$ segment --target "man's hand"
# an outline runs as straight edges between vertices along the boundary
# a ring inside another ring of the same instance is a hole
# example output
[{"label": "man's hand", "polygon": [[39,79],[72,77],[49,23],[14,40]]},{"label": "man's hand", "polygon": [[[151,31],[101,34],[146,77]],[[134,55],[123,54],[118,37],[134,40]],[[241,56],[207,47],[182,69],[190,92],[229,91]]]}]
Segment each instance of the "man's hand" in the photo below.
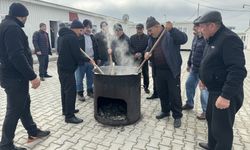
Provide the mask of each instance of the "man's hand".
[{"label": "man's hand", "polygon": [[92,59],[91,58],[89,62],[93,65],[95,65],[95,61]]},{"label": "man's hand", "polygon": [[108,50],[108,54],[111,55],[112,53],[112,49],[110,47]]},{"label": "man's hand", "polygon": [[230,105],[230,100],[227,99],[220,96],[219,96],[216,101],[215,106],[219,109],[227,109]]},{"label": "man's hand", "polygon": [[206,87],[204,83],[200,80],[199,79],[199,84],[198,82],[200,90],[206,89]]},{"label": "man's hand", "polygon": [[137,53],[134,55],[135,59],[141,59],[142,58],[142,54],[141,53]]},{"label": "man's hand", "polygon": [[34,79],[35,80],[30,81],[32,85],[32,88],[35,89],[39,87],[40,85],[40,79],[38,77]]},{"label": "man's hand", "polygon": [[149,52],[147,52],[144,54],[144,58],[147,60],[153,55]]},{"label": "man's hand", "polygon": [[42,55],[41,51],[37,51],[36,54],[38,55]]}]

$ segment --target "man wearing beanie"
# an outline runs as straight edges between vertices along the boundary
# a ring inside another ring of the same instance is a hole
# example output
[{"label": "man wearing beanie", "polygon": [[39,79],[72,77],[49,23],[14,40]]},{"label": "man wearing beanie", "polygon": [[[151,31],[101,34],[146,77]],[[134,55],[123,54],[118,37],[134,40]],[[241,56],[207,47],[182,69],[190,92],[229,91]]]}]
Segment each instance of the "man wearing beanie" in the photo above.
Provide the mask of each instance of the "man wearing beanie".
[{"label": "man wearing beanie", "polygon": [[43,78],[49,78],[53,76],[48,75],[47,70],[48,69],[49,57],[48,55],[52,55],[51,48],[49,40],[48,32],[47,34],[46,29],[46,24],[44,23],[40,23],[39,28],[40,26],[40,30],[35,32],[33,35],[33,43],[35,50],[35,52],[38,58],[39,64],[39,72],[40,80],[42,81],[46,80]]},{"label": "man wearing beanie", "polygon": [[13,3],[9,8],[9,15],[7,15],[0,25],[0,82],[2,87],[4,88],[7,95],[7,109],[5,119],[3,124],[2,133],[2,137],[0,145],[0,150],[25,150],[25,148],[15,147],[13,141],[17,124],[19,119],[21,119],[21,121],[28,133],[28,142],[31,142],[36,139],[50,135],[50,131],[43,131],[37,128],[37,126],[33,120],[30,110],[30,104],[31,102],[29,92],[29,81],[30,81],[34,89],[38,88],[40,84],[40,81],[33,69],[33,60],[31,55],[31,51],[29,47],[28,40],[26,35],[22,29],[26,21],[27,17],[29,13],[26,7],[20,3]]},{"label": "man wearing beanie", "polygon": [[[83,80],[86,73],[87,92],[87,96],[90,96],[88,97],[93,98],[93,79],[94,73],[93,71],[94,67],[90,60],[86,57],[85,56],[85,60],[80,62],[75,73],[76,83],[76,85],[78,100],[83,101],[85,101],[83,84]],[[96,40],[91,31],[92,31],[92,23],[90,20],[86,19],[83,22],[84,30],[83,34],[79,37],[79,42],[81,49],[87,53],[89,57],[95,60],[96,64],[100,63],[99,62],[98,48]]]},{"label": "man wearing beanie", "polygon": [[59,78],[61,86],[61,94],[62,110],[62,114],[65,115],[65,122],[68,123],[72,123],[77,124],[83,122],[83,120],[78,118],[73,114],[76,113],[80,110],[76,109],[75,110],[76,94],[76,82],[75,78],[74,73],[76,70],[79,62],[83,61],[85,58],[83,54],[81,53],[78,38],[81,34],[83,31],[83,26],[81,22],[77,20],[74,20],[71,25],[70,29],[68,28],[61,28],[59,31],[59,35],[60,41],[58,47],[59,54],[57,63],[58,71]]},{"label": "man wearing beanie", "polygon": [[163,35],[159,42],[152,53],[148,52],[145,53],[145,59],[151,59],[152,63],[154,66],[157,91],[161,102],[161,112],[155,117],[158,119],[162,119],[162,118],[170,116],[170,111],[172,111],[172,115],[174,119],[174,127],[178,129],[181,125],[182,111],[182,104],[180,86],[180,78],[182,59],[180,53],[180,45],[186,43],[187,39],[187,35],[180,31],[175,28],[171,28],[167,32],[154,17],[149,17],[146,22],[146,26],[149,36],[149,42],[147,51],[149,51],[152,47],[163,31]]},{"label": "man wearing beanie", "polygon": [[241,39],[236,34],[226,27],[224,26],[220,12],[216,11],[210,11],[201,16],[195,23],[198,24],[205,39],[207,40],[207,44],[204,51],[204,55],[200,66],[199,75],[202,82],[207,88],[209,93],[208,104],[206,112],[206,116],[208,128],[208,143],[199,143],[199,145],[205,149],[214,150],[231,150],[233,142],[233,127],[236,113],[238,112],[241,107],[243,103],[244,94],[243,87],[244,80],[247,74],[247,71],[245,67],[245,58],[243,50],[243,43]]}]

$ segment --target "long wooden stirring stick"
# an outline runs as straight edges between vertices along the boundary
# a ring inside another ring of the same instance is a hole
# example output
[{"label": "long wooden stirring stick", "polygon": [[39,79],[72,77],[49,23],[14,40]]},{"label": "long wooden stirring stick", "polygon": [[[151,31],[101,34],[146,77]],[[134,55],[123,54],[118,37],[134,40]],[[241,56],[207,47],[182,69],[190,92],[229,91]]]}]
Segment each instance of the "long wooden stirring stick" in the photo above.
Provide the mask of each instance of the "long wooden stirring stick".
[{"label": "long wooden stirring stick", "polygon": [[[161,34],[157,40],[154,44],[152,48],[150,49],[149,54],[152,54],[153,51],[158,44],[160,40],[163,36],[166,31],[166,29],[163,29],[162,33]],[[147,60],[148,59],[144,59],[143,61],[138,68],[138,72],[140,72],[141,69],[144,64]]]},{"label": "long wooden stirring stick", "polygon": [[80,48],[80,51],[89,59],[93,62],[94,68],[96,68],[97,69],[99,73],[104,74],[104,72],[98,67],[99,66],[95,64],[93,59],[90,57]]}]

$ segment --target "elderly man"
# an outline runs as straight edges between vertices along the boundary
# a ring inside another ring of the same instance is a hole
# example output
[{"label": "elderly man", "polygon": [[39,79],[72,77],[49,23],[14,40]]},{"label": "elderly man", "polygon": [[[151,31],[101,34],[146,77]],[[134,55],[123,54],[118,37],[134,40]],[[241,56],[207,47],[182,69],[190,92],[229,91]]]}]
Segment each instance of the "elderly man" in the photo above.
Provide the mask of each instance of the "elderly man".
[{"label": "elderly man", "polygon": [[22,29],[24,26],[26,21],[29,14],[28,10],[23,4],[19,3],[13,3],[9,8],[9,15],[7,15],[0,25],[0,81],[1,85],[5,90],[6,95],[7,93],[7,109],[5,119],[2,128],[2,137],[0,145],[0,150],[25,150],[27,149],[14,146],[13,141],[15,134],[16,127],[19,119],[21,119],[21,121],[28,133],[28,143],[38,138],[47,136],[51,133],[48,131],[43,131],[37,128],[36,124],[33,120],[30,110],[31,99],[29,93],[29,80],[34,89],[38,88],[40,84],[40,80],[35,73],[33,69],[33,61],[30,50],[27,37],[25,33]]},{"label": "elderly man", "polygon": [[175,28],[171,28],[166,31],[154,17],[149,17],[146,22],[146,26],[150,37],[149,40],[148,51],[152,47],[159,37],[163,31],[164,32],[162,37],[152,53],[148,52],[145,53],[145,59],[149,59],[150,56],[155,69],[156,79],[157,92],[158,91],[161,103],[161,112],[156,117],[157,119],[161,119],[165,117],[170,116],[170,111],[172,111],[172,115],[174,119],[174,127],[178,129],[181,125],[182,111],[182,103],[180,89],[180,78],[182,59],[180,53],[180,45],[186,43],[187,39],[187,35]]},{"label": "elderly man", "polygon": [[200,78],[209,91],[209,96],[207,110],[206,115],[208,127],[208,143],[199,143],[200,146],[206,149],[213,150],[231,150],[233,141],[233,127],[235,115],[241,107],[243,102],[243,81],[246,76],[247,72],[245,66],[245,59],[243,51],[243,43],[239,37],[233,32],[227,28],[223,25],[222,18],[220,12],[216,11],[211,11],[206,13],[197,20],[196,23],[199,23],[200,28],[203,35],[207,42],[204,53],[205,53],[200,67]]}]

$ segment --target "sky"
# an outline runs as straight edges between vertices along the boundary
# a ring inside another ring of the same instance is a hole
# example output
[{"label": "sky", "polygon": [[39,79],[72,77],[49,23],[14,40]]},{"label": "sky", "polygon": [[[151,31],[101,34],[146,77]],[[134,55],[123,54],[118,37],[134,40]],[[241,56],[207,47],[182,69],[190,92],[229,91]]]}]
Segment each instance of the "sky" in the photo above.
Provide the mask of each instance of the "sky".
[{"label": "sky", "polygon": [[[105,15],[111,16],[117,18],[121,18],[125,14],[129,14],[129,21],[137,23],[145,23],[146,19],[150,16],[154,16],[157,20],[161,22],[172,21],[178,22],[183,21],[192,21],[199,16],[210,10],[217,10],[221,12],[224,24],[228,26],[236,27],[236,31],[242,31],[246,30],[249,26],[250,22],[250,0],[43,0],[45,1],[58,4],[67,6],[92,12]],[[197,8],[199,3],[199,9]]]}]

